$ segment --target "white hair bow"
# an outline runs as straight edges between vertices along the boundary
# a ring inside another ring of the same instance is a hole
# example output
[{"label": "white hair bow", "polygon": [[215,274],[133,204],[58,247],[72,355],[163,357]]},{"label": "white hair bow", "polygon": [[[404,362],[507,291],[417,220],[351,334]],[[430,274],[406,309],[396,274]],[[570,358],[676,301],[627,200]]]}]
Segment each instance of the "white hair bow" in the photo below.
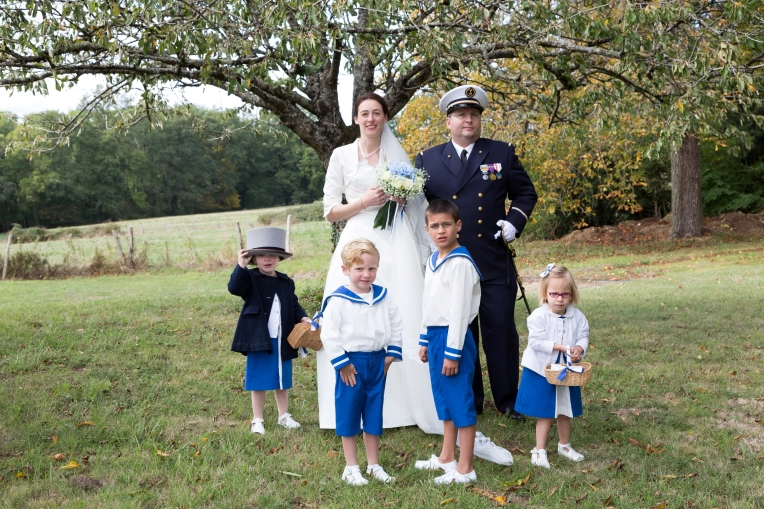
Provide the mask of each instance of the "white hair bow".
[{"label": "white hair bow", "polygon": [[552,268],[554,268],[555,264],[553,263],[551,263],[547,265],[546,268],[540,275],[541,278],[548,276]]}]

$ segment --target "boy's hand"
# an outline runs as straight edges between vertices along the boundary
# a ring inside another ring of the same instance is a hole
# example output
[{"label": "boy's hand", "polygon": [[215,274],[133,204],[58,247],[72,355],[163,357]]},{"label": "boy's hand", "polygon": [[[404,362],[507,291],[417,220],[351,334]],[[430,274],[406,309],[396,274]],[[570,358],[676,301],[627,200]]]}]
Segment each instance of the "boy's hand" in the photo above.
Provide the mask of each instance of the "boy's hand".
[{"label": "boy's hand", "polygon": [[391,356],[386,356],[385,360],[384,371],[384,375],[386,376],[390,367],[395,360],[395,358]]},{"label": "boy's hand", "polygon": [[238,260],[237,262],[240,267],[245,268],[250,261],[252,257],[252,256],[248,254],[248,250],[246,249],[241,249],[238,253]]},{"label": "boy's hand", "polygon": [[428,363],[428,347],[424,346],[420,346],[419,356],[420,360],[424,363]]},{"label": "boy's hand", "polygon": [[356,384],[356,380],[355,375],[357,372],[353,364],[351,363],[344,367],[339,370],[341,378],[343,382],[347,386],[354,387]]},{"label": "boy's hand", "polygon": [[442,370],[442,374],[446,376],[452,376],[458,373],[458,361],[453,360],[449,359],[444,359],[443,369]]}]

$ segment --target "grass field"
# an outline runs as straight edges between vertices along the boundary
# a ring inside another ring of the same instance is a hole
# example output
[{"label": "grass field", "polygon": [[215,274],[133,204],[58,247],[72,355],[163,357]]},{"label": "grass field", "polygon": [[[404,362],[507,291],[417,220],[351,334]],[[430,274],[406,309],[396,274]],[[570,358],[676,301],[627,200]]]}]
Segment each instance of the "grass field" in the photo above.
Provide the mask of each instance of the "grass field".
[{"label": "grass field", "polygon": [[[762,375],[764,317],[764,242],[760,240],[705,239],[698,241],[617,247],[578,246],[552,242],[518,244],[523,274],[535,276],[549,260],[569,266],[583,285],[581,306],[592,328],[589,360],[595,364],[593,380],[584,388],[584,416],[573,421],[573,445],[587,457],[576,465],[556,456],[554,430],[550,440],[551,471],[532,469],[529,454],[534,442],[534,421],[515,423],[489,411],[478,418],[478,429],[515,454],[515,466],[504,467],[477,460],[478,484],[472,487],[434,487],[431,474],[414,470],[413,463],[439,449],[440,438],[410,428],[387,431],[382,439],[381,463],[398,479],[391,487],[373,482],[362,488],[346,487],[339,479],[344,463],[338,436],[317,428],[315,357],[296,361],[290,411],[304,428],[291,432],[275,427],[276,407],[270,395],[266,404],[266,436],[249,434],[250,407],[248,395],[242,391],[243,357],[228,350],[241,303],[225,291],[230,269],[189,265],[186,270],[162,270],[159,262],[148,271],[129,275],[37,281],[4,281],[0,288],[0,507],[55,507],[498,507],[502,502],[527,507],[710,508],[764,508],[764,379]],[[298,291],[319,284],[330,255],[327,224],[305,222],[294,225],[292,241],[296,257],[280,267],[297,278]],[[219,242],[234,239],[231,232],[207,235],[193,229],[185,233],[207,258]],[[517,320],[524,344],[525,310],[517,304]],[[157,240],[166,235],[157,219]],[[53,253],[67,248],[39,245]]]}]

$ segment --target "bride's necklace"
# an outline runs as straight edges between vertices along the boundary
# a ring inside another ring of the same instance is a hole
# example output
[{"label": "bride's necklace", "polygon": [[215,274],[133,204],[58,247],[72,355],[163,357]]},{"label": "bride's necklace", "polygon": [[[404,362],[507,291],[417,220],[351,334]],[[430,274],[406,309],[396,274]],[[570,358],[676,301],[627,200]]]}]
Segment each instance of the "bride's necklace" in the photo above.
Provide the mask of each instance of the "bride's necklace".
[{"label": "bride's necklace", "polygon": [[381,149],[381,142],[376,149],[375,149],[368,154],[365,154],[363,148],[359,142],[359,148],[363,157],[364,160],[369,160],[367,159]]}]

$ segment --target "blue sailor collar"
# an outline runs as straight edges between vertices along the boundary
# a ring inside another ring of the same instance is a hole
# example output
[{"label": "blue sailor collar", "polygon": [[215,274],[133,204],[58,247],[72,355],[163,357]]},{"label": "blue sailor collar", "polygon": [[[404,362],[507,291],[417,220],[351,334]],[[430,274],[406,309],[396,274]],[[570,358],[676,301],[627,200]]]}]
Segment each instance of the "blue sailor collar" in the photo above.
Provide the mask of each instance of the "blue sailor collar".
[{"label": "blue sailor collar", "polygon": [[362,304],[373,305],[378,303],[386,297],[388,292],[387,288],[372,284],[372,302],[370,303],[355,293],[345,286],[341,286],[330,294],[324,298],[321,309],[312,319],[316,320],[322,316],[330,298],[337,297],[345,299],[355,303]]},{"label": "blue sailor collar", "polygon": [[430,258],[428,262],[428,268],[433,272],[437,271],[448,259],[456,257],[465,257],[470,261],[478,274],[480,280],[483,281],[484,279],[481,273],[466,247],[460,246],[450,252],[449,254],[439,261],[438,258],[439,252],[435,251]]}]

